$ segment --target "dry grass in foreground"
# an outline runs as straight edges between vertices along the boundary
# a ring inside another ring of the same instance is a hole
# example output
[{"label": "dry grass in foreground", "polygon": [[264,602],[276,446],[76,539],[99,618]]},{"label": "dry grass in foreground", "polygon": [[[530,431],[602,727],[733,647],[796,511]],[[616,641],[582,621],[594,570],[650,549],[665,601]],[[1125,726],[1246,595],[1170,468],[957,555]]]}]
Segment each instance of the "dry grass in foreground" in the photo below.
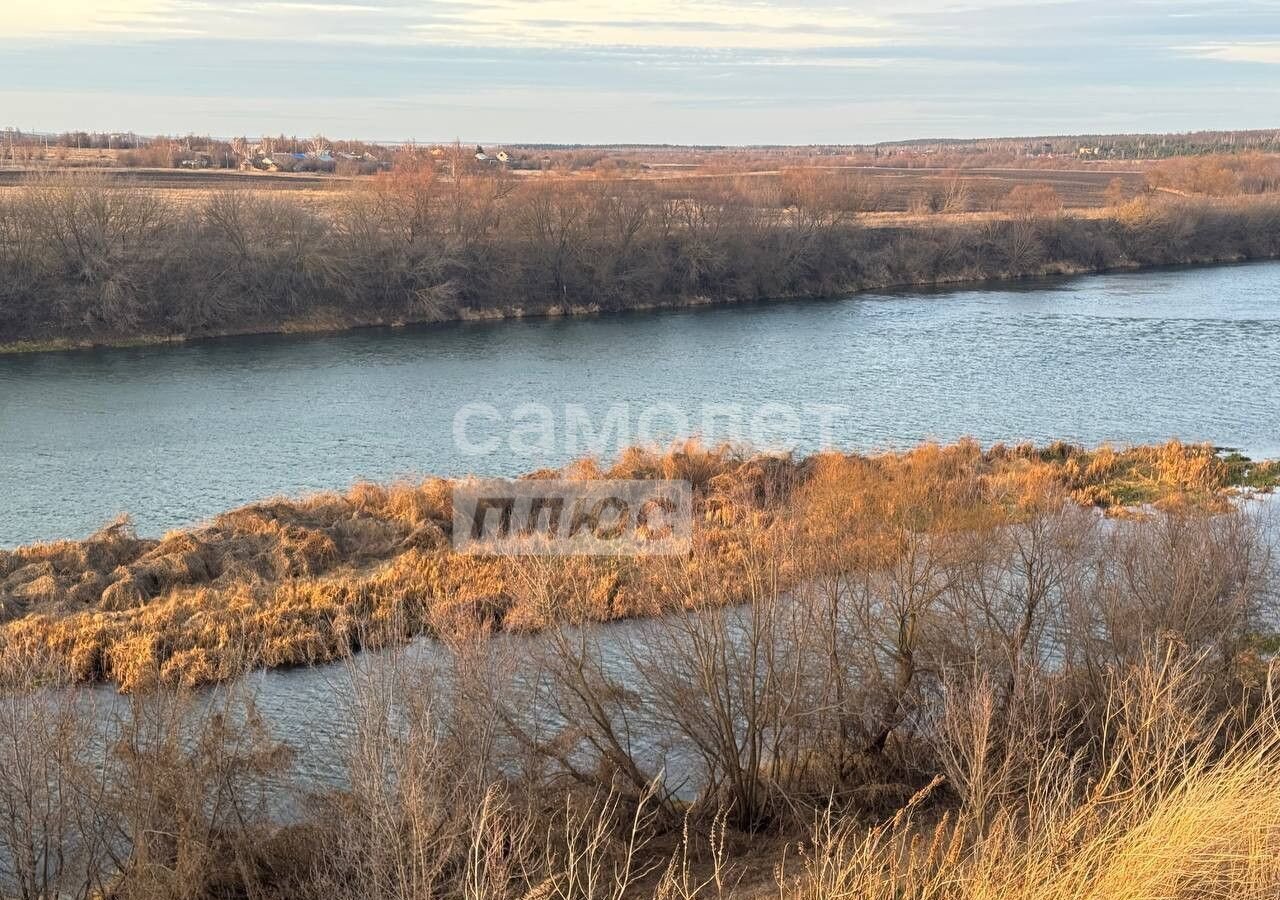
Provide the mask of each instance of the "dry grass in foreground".
[{"label": "dry grass in foreground", "polygon": [[[554,768],[557,746],[508,745],[515,696],[498,686],[503,665],[459,645],[458,667],[446,678],[401,659],[378,670],[353,669],[354,693],[334,696],[352,718],[342,757],[342,789],[316,795],[287,777],[290,752],[240,690],[203,705],[184,692],[162,689],[137,696],[109,723],[91,715],[73,692],[0,686],[0,889],[8,897],[135,900],[425,900],[448,897],[463,900],[717,900],[774,897],[802,900],[1198,900],[1205,897],[1263,900],[1280,892],[1280,723],[1270,664],[1254,669],[1263,682],[1224,689],[1215,672],[1221,662],[1168,636],[1119,661],[1090,688],[1072,669],[1018,668],[1011,684],[1001,684],[1000,665],[957,672],[927,688],[933,708],[882,749],[865,748],[856,772],[823,771],[806,795],[760,765],[749,774],[781,801],[769,820],[751,820],[712,779],[696,798],[666,809],[674,773],[662,772],[636,792],[622,769],[639,757],[601,752],[593,782],[566,781]],[[684,703],[697,705],[741,685],[742,670],[722,669],[691,686]],[[272,792],[305,797],[303,818],[285,825],[269,811]],[[778,720],[755,722],[748,691],[741,724],[742,754]],[[899,800],[868,802],[869,791],[888,778],[919,785]],[[618,688],[581,681],[578,686],[605,717]],[[776,656],[756,660],[770,677],[781,673]],[[691,640],[676,666],[699,652]]]},{"label": "dry grass in foreground", "polygon": [[[1045,747],[1047,758],[1025,799],[984,811],[961,807],[930,827],[914,822],[912,814],[925,797],[919,794],[888,823],[869,829],[844,819],[821,818],[808,847],[802,850],[792,880],[781,879],[781,896],[816,900],[839,898],[934,898],[1022,900],[1175,900],[1179,898],[1263,898],[1280,890],[1280,738],[1275,720],[1269,718],[1225,749],[1173,742],[1190,736],[1149,722],[1112,724],[1139,725],[1153,732],[1121,734],[1109,750],[1113,753],[1085,785],[1074,781],[1086,775],[1051,759],[1056,747]],[[1178,693],[1176,680],[1147,687]],[[1146,710],[1151,714],[1174,715],[1168,707]],[[1164,706],[1171,697],[1147,696]]]},{"label": "dry grass in foreground", "polygon": [[747,570],[756,554],[769,553],[786,588],[810,585],[834,572],[882,573],[910,560],[919,540],[999,535],[1046,513],[1080,505],[1126,513],[1142,503],[1180,515],[1224,510],[1228,491],[1238,486],[1269,487],[1280,478],[1279,467],[1176,442],[1161,446],[1088,450],[1066,445],[981,448],[972,441],[872,456],[826,454],[805,458],[754,456],[688,444],[663,453],[629,450],[607,471],[585,460],[564,473],[575,478],[683,478],[695,485],[695,552],[681,561],[571,558],[553,562],[462,556],[450,552],[450,481],[432,478],[418,485],[358,485],[347,492],[257,504],[225,513],[203,527],[153,540],[136,537],[126,523],[116,523],[84,541],[43,544],[0,553],[0,648],[8,658],[39,661],[79,681],[112,681],[126,691],[159,682],[189,685],[220,681],[252,667],[304,665],[334,660],[362,647],[400,643],[411,635],[484,628],[534,632],[558,621],[604,621],[656,615],[697,605],[731,605],[752,600]]}]

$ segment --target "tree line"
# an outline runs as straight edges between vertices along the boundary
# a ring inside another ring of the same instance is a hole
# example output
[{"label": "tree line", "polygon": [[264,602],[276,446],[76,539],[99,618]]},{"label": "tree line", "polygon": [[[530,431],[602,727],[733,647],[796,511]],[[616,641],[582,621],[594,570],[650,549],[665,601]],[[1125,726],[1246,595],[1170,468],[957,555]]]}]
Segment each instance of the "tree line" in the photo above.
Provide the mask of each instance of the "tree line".
[{"label": "tree line", "polygon": [[543,314],[834,295],[874,287],[1089,271],[1118,267],[1269,257],[1280,251],[1280,205],[1267,198],[1236,200],[1140,195],[1098,218],[1066,216],[1032,189],[1010,199],[1003,212],[935,224],[877,222],[864,215],[875,199],[869,178],[850,171],[798,169],[769,180],[741,177],[665,180],[518,179],[503,171],[464,168],[452,173],[426,166],[387,174],[305,200],[279,192],[232,189],[178,199],[143,187],[85,175],[41,176],[0,195],[0,343],[69,343]]}]

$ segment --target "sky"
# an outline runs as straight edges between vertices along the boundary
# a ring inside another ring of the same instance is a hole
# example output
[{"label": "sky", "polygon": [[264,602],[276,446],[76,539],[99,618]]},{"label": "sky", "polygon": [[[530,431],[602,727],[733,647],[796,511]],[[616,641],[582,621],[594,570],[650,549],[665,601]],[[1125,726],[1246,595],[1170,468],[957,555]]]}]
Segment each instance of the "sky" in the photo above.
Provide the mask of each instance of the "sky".
[{"label": "sky", "polygon": [[743,144],[861,143],[916,138],[1261,128],[1280,126],[1280,0],[1083,0],[1079,2],[902,0],[892,2],[636,0],[0,0],[0,125],[37,131],[88,130],[257,136],[274,133],[389,140],[495,142]]}]

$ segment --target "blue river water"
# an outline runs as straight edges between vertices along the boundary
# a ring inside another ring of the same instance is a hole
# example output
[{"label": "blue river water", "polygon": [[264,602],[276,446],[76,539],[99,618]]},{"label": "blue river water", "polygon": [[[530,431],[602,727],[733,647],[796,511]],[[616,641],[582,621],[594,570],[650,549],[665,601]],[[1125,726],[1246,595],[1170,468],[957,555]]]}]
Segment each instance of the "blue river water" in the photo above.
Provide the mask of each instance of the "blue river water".
[{"label": "blue river water", "polygon": [[515,474],[593,452],[607,456],[626,443],[659,442],[690,433],[767,448],[876,450],[973,435],[983,442],[1064,439],[1082,442],[1210,441],[1268,458],[1280,454],[1280,262],[1126,273],[949,290],[866,294],[840,299],[583,318],[369,330],[333,335],[236,338],[171,346],[0,357],[0,546],[87,535],[117,515],[127,512],[144,535],[194,523],[231,507],[271,496],[343,488],[360,479],[390,480],[432,474]]}]

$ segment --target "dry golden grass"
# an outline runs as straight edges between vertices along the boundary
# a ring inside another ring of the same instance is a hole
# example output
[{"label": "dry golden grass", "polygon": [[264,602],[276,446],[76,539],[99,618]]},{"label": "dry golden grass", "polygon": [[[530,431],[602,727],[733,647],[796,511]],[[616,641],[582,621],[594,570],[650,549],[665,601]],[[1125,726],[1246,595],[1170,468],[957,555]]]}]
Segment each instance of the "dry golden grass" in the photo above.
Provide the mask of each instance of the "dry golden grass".
[{"label": "dry golden grass", "polygon": [[[417,485],[357,485],[347,492],[256,504],[223,514],[204,527],[151,540],[137,538],[119,521],[85,541],[44,544],[0,552],[0,648],[12,657],[52,662],[80,681],[112,681],[129,691],[158,680],[190,685],[227,679],[247,667],[311,664],[332,660],[361,645],[395,643],[413,635],[475,626],[535,631],[549,622],[544,600],[528,595],[520,558],[486,558],[451,553],[451,482],[430,478]],[[662,453],[632,449],[606,470],[588,459],[566,469],[566,478],[686,478],[695,489],[695,552],[683,563],[720,602],[742,602],[743,567],[752,548],[788,547],[783,576],[797,585],[821,569],[824,558],[871,569],[893,564],[905,533],[981,530],[1068,502],[1122,511],[1143,504],[1220,511],[1233,485],[1269,486],[1280,476],[1276,465],[1220,456],[1211,447],[1181,445],[1089,450],[1062,444],[981,449],[974,441],[870,456],[829,453],[802,459],[771,456],[745,457],[731,449],[685,444]],[[574,586],[575,607],[556,614],[591,622],[660,614],[672,602],[662,566],[639,559],[571,558],[557,561],[556,583]]]},{"label": "dry golden grass", "polygon": [[[1038,833],[1029,830],[1025,810],[1010,810],[975,843],[964,838],[975,823],[962,811],[932,829],[914,829],[905,815],[869,832],[848,822],[823,822],[793,878],[783,878],[782,896],[806,900],[842,898],[951,898],[969,900],[1168,900],[1211,897],[1268,898],[1280,891],[1280,774],[1275,731],[1235,746],[1221,760],[1198,762],[1175,774],[1174,786],[1166,790],[1142,789],[1109,794],[1103,790],[1083,803],[1061,811],[1062,820]],[[1054,796],[1032,797],[1031,804],[1056,804]],[[1072,786],[1055,784],[1052,789],[1067,790]]]},{"label": "dry golden grass", "polygon": [[1093,769],[1050,745],[1040,747],[1040,771],[1032,773],[1032,788],[988,811],[965,803],[938,814],[923,812],[946,780],[939,776],[886,822],[871,829],[828,814],[819,818],[811,838],[778,874],[783,896],[816,900],[835,898],[947,898],[951,900],[1167,900],[1213,897],[1248,899],[1274,897],[1280,889],[1280,735],[1274,694],[1268,693],[1252,723],[1232,735],[1226,719],[1213,720],[1189,682],[1190,670],[1172,649],[1165,656],[1127,670],[1111,683],[1106,698],[1109,708]]}]

